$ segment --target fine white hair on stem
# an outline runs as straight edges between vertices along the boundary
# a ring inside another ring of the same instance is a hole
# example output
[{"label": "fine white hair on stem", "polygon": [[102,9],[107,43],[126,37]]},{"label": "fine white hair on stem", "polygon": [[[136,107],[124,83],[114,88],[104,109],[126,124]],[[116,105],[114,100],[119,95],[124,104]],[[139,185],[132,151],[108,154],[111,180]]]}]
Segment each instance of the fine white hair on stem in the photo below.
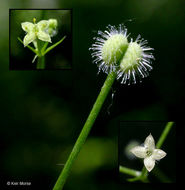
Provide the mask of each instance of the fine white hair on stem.
[{"label": "fine white hair on stem", "polygon": [[129,43],[128,40],[129,35],[126,28],[122,23],[117,27],[108,25],[105,31],[98,31],[97,34],[98,36],[93,38],[95,41],[89,49],[93,52],[91,54],[93,59],[93,63],[97,64],[98,68],[98,73],[102,71],[108,74],[114,70],[117,74],[117,78],[121,83],[130,85],[131,84],[136,84],[137,80],[141,82],[143,78],[148,76],[153,67],[152,66],[152,61],[154,57],[151,52],[153,49],[148,46],[148,42],[142,38],[139,34],[135,41],[131,38]]}]

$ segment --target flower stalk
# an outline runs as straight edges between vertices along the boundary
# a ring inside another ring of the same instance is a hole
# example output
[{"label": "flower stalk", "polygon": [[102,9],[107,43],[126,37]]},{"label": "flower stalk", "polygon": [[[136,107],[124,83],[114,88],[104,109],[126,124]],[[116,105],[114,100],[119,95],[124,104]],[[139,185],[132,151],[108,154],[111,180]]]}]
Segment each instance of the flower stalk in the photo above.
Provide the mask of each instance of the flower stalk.
[{"label": "flower stalk", "polygon": [[45,69],[45,57],[43,56],[38,56],[37,65],[36,64],[36,69]]},{"label": "flower stalk", "polygon": [[114,71],[109,74],[108,75],[100,92],[97,98],[89,115],[75,144],[63,169],[53,189],[54,190],[61,190],[63,187],[71,170],[72,166],[80,151],[87,138],[90,131],[97,117],[106,98],[116,78],[116,71],[115,73]]},{"label": "flower stalk", "polygon": [[145,52],[147,51],[154,50],[146,45],[148,41],[144,41],[138,37],[134,43],[132,38],[130,44],[128,41],[127,30],[121,24],[117,30],[114,26],[108,26],[108,30],[104,31],[105,32],[98,31],[98,35],[101,37],[94,38],[95,42],[90,49],[92,52],[92,57],[94,60],[93,62],[97,64],[99,68],[99,72],[102,71],[108,74],[107,78],[100,92],[86,121],[78,138],[60,175],[53,189],[54,190],[61,190],[65,183],[72,167],[72,165],[77,157],[96,119],[107,96],[115,80],[121,78],[121,83],[127,84],[127,80],[129,85],[132,83],[136,83],[136,74],[141,75],[144,79],[148,74],[147,70],[151,70],[152,67],[150,66],[151,62],[150,60],[153,59],[153,54]]}]

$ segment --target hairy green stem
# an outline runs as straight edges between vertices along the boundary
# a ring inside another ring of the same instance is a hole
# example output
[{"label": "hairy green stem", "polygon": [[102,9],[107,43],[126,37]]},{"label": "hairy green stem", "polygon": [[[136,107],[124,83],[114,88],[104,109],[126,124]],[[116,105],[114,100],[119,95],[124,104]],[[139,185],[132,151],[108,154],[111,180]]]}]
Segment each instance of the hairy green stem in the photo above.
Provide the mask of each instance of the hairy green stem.
[{"label": "hairy green stem", "polygon": [[97,98],[89,115],[77,140],[75,144],[61,173],[53,189],[54,190],[61,190],[63,187],[66,181],[71,169],[73,164],[77,157],[92,127],[96,119],[105,100],[116,78],[116,72],[111,72],[107,77],[103,86]]}]

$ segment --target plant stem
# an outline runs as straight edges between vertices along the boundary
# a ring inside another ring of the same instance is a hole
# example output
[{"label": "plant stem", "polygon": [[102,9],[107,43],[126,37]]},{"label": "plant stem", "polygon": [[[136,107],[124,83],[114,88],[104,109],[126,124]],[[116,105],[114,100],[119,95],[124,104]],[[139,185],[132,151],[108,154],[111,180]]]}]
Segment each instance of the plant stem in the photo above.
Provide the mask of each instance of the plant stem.
[{"label": "plant stem", "polygon": [[41,46],[41,42],[37,39],[37,43],[38,53],[38,61],[36,67],[36,69],[45,69],[45,59],[43,54],[42,56],[41,48],[42,50]]},{"label": "plant stem", "polygon": [[144,166],[141,172],[141,174],[140,179],[143,180],[147,180],[148,172],[146,168],[144,167],[146,166]]},{"label": "plant stem", "polygon": [[104,83],[103,87],[102,87],[100,92],[87,119],[79,136],[72,150],[64,167],[53,189],[54,190],[61,190],[63,187],[66,181],[72,167],[72,165],[76,159],[90,131],[96,119],[105,100],[116,78],[116,72],[111,72],[107,77],[107,78]]},{"label": "plant stem", "polygon": [[126,174],[136,177],[140,176],[141,175],[141,171],[139,171],[132,169],[121,166],[120,165],[119,170],[120,172]]},{"label": "plant stem", "polygon": [[174,122],[168,122],[165,127],[165,128],[162,133],[156,145],[157,148],[160,148],[164,142],[168,134],[171,129],[172,125],[173,127]]},{"label": "plant stem", "polygon": [[43,56],[39,56],[38,59],[36,67],[38,69],[45,69],[45,57]]}]

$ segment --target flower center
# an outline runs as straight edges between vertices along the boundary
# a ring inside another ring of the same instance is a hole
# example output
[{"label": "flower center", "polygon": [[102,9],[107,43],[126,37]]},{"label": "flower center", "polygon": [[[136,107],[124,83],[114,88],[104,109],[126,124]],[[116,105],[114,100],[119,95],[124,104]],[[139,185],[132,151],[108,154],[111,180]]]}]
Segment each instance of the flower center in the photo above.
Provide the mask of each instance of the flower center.
[{"label": "flower center", "polygon": [[35,34],[36,36],[39,31],[38,27],[35,25],[34,31],[35,29]]},{"label": "flower center", "polygon": [[147,156],[151,156],[152,155],[152,151],[147,150],[146,153]]}]

